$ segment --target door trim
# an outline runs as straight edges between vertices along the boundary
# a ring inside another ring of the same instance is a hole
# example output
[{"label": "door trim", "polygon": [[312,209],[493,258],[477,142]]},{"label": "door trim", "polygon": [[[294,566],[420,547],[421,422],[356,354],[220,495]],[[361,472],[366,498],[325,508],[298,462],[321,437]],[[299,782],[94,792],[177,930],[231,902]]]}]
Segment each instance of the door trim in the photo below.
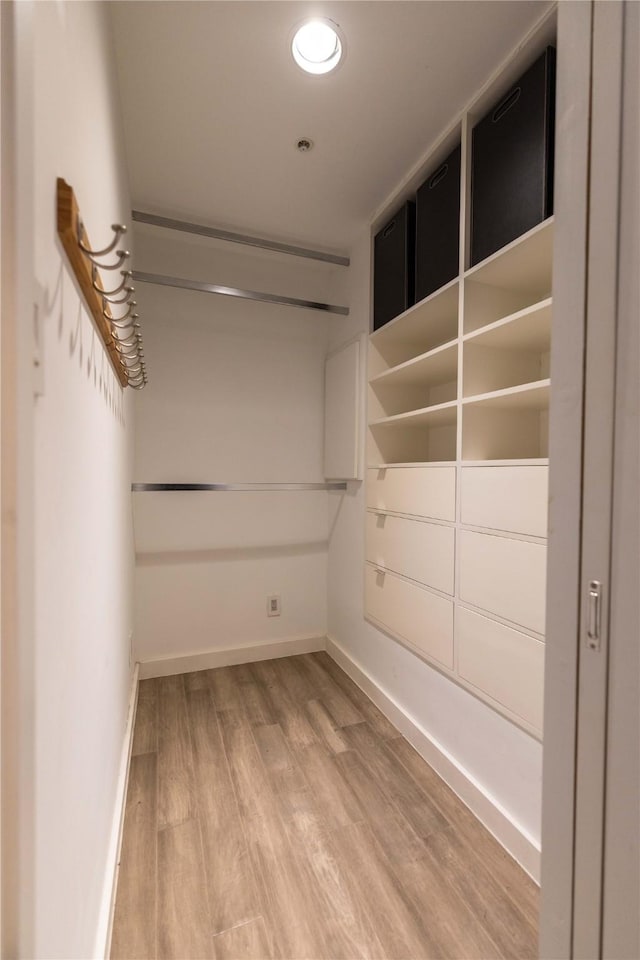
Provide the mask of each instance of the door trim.
[{"label": "door trim", "polygon": [[580,569],[582,446],[589,162],[591,107],[590,103],[592,2],[558,4],[558,21],[553,312],[551,370],[549,510],[543,773],[540,956],[552,960],[570,956],[572,935],[574,802]]}]

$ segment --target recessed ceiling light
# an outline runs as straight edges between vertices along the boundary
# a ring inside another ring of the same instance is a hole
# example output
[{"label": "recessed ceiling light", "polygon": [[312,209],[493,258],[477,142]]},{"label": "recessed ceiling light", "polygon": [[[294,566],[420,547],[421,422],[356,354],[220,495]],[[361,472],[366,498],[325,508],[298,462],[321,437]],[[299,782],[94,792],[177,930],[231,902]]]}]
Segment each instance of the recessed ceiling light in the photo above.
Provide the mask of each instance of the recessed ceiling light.
[{"label": "recessed ceiling light", "polygon": [[317,75],[325,74],[336,68],[343,55],[343,42],[338,32],[337,24],[327,19],[314,18],[303,23],[295,32],[291,46],[292,54],[295,61],[306,72]]}]

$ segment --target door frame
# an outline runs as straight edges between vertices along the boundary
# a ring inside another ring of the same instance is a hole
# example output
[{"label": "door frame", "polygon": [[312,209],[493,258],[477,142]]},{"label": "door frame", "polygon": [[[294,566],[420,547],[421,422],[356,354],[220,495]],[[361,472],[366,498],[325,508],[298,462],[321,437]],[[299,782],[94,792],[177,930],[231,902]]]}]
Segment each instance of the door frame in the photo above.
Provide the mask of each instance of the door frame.
[{"label": "door frame", "polygon": [[[614,851],[611,815],[607,827],[607,807],[624,795],[620,808],[629,827],[638,811],[638,783],[629,782],[629,769],[638,771],[637,734],[628,724],[637,716],[638,589],[628,581],[637,578],[638,532],[637,526],[638,470],[637,259],[631,268],[627,249],[638,244],[637,128],[638,74],[630,69],[631,53],[624,59],[626,19],[634,15],[627,0],[559,4],[556,231],[554,257],[554,316],[550,434],[550,525],[547,597],[547,653],[545,679],[545,742],[543,767],[542,870],[540,956],[546,958],[638,957],[637,910],[623,928],[615,926],[611,882],[638,892],[637,864],[625,848],[634,835],[618,836]],[[617,683],[625,682],[626,707],[614,728],[611,665],[617,665]],[[635,126],[626,137],[626,180],[622,180],[623,108]],[[597,592],[594,583],[601,584],[598,609],[593,598]],[[613,911],[607,924],[603,904]],[[626,575],[626,586],[611,579]],[[634,844],[638,845],[637,815]]]},{"label": "door frame", "polygon": [[0,884],[1,902],[0,955],[19,958],[36,956],[35,927],[35,700],[33,493],[34,479],[33,434],[34,409],[33,386],[34,259],[33,202],[34,137],[33,132],[33,0],[4,0],[0,5],[1,81],[0,120],[1,129],[0,184],[2,214],[0,248],[0,735]]},{"label": "door frame", "polygon": [[552,324],[551,380],[553,384],[549,429],[549,539],[548,544],[542,818],[540,957],[555,960],[571,956],[573,889],[573,853],[580,570],[582,456],[583,452],[583,413],[590,122],[592,3],[559,3],[557,74],[553,313],[563,321]]}]

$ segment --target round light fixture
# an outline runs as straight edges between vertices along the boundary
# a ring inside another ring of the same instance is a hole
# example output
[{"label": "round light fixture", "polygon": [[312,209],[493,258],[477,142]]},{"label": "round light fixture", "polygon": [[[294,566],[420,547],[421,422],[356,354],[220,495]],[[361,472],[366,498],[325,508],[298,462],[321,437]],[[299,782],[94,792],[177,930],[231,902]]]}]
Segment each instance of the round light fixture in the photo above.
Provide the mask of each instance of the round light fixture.
[{"label": "round light fixture", "polygon": [[343,43],[338,31],[338,25],[327,19],[314,18],[303,23],[294,34],[291,46],[292,55],[296,63],[305,71],[312,74],[319,75],[328,73],[337,67],[343,55]]}]

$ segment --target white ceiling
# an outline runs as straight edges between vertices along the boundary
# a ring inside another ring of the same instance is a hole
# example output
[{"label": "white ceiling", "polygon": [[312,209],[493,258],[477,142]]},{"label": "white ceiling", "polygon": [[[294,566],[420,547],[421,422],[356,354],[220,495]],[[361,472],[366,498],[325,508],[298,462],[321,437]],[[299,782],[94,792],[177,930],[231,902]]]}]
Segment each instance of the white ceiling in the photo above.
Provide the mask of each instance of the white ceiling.
[{"label": "white ceiling", "polygon": [[[347,249],[357,231],[545,10],[542,0],[486,0],[430,2],[395,0],[319,0],[315,2],[256,0],[157,2],[153,0],[111,2],[133,205],[139,209],[329,249]],[[340,24],[346,39],[347,57],[335,73],[322,77],[306,76],[292,61],[288,46],[291,29],[308,15],[328,16]],[[300,154],[294,146],[303,135],[316,142],[311,152]]]}]

